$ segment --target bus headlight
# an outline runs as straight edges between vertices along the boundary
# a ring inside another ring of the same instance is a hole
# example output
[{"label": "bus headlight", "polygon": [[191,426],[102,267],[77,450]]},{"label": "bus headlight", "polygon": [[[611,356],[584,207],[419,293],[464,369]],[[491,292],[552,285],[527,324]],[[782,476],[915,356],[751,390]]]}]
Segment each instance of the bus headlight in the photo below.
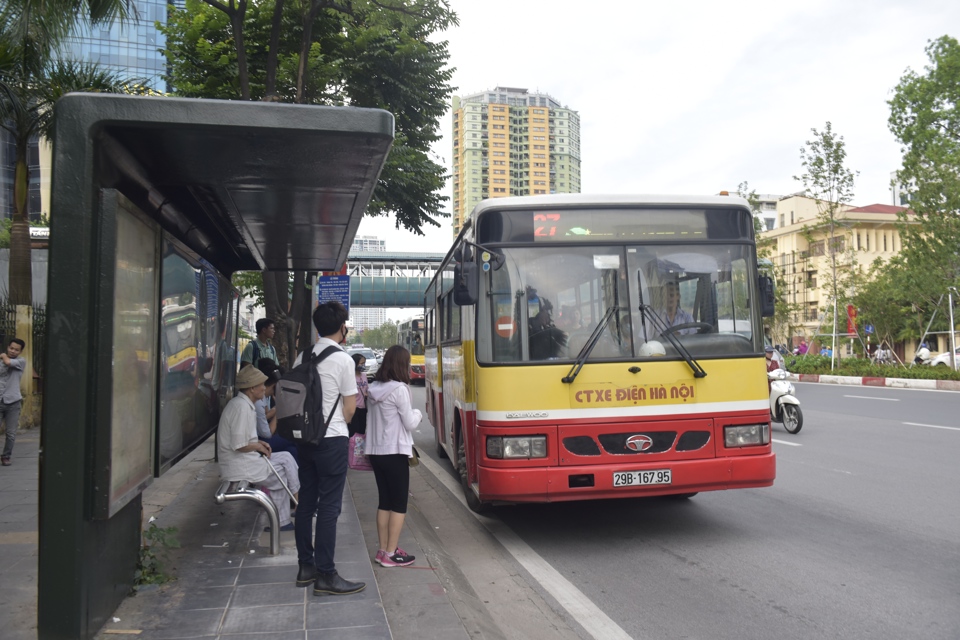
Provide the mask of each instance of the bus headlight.
[{"label": "bus headlight", "polygon": [[547,458],[547,451],[546,436],[511,436],[507,437],[497,436],[488,436],[486,440],[486,451],[489,458],[501,459],[520,458]]},{"label": "bus headlight", "polygon": [[770,437],[769,424],[755,424],[753,425],[737,425],[724,427],[724,439],[726,448],[736,448],[750,446],[767,445],[770,441]]}]

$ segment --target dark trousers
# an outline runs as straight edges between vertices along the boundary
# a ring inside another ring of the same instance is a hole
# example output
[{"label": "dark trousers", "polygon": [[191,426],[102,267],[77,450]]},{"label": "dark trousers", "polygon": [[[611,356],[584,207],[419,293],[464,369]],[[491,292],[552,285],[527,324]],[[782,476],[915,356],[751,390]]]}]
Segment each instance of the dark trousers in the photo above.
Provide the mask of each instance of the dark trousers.
[{"label": "dark trousers", "polygon": [[3,421],[5,428],[5,442],[2,453],[3,458],[11,458],[17,433],[22,401],[18,400],[13,403],[8,404],[0,401],[0,421]]},{"label": "dark trousers", "polygon": [[273,434],[269,439],[265,439],[259,436],[259,440],[267,442],[270,446],[272,451],[277,452],[287,452],[291,454],[299,466],[299,457],[297,445],[277,434]]},{"label": "dark trousers", "polygon": [[408,456],[404,454],[391,454],[389,455],[373,455],[367,456],[375,476],[377,485],[379,498],[378,505],[379,510],[405,514],[408,506],[410,469]]},{"label": "dark trousers", "polygon": [[[304,565],[314,564],[321,573],[333,573],[336,569],[334,560],[337,530],[336,526],[341,510],[348,465],[348,437],[327,437],[317,446],[307,445],[298,445],[300,489],[295,519],[295,535],[299,564]],[[317,517],[315,535],[312,529],[314,513]]]}]

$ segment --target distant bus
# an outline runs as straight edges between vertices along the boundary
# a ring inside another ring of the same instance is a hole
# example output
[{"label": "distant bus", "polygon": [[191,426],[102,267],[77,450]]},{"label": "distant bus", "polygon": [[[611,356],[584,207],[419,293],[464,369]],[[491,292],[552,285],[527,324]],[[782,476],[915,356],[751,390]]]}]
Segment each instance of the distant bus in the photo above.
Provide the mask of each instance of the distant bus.
[{"label": "distant bus", "polygon": [[412,382],[423,382],[425,377],[424,349],[423,336],[423,315],[418,315],[398,325],[398,343],[409,351],[411,355],[410,377]]},{"label": "distant bus", "polygon": [[477,512],[496,502],[544,502],[671,495],[686,498],[702,491],[771,486],[775,480],[761,318],[773,313],[772,280],[758,272],[752,212],[744,199],[735,197],[634,197],[570,194],[490,199],[480,203],[467,220],[425,294],[426,411],[436,434],[438,454],[450,458],[460,475],[468,505]]}]

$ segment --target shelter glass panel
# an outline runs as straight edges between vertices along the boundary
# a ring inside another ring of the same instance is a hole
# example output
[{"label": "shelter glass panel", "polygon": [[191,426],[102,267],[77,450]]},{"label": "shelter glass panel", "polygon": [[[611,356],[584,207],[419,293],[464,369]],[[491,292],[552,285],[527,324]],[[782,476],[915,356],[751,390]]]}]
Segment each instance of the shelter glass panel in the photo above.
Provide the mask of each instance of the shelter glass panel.
[{"label": "shelter glass panel", "polygon": [[151,364],[156,361],[158,313],[158,243],[159,229],[153,224],[137,216],[128,202],[123,199],[117,211],[117,247],[115,257],[115,281],[113,315],[113,363],[111,409],[111,428],[109,517],[115,514],[146,486],[153,474],[153,445],[155,425],[155,408],[156,370]]},{"label": "shelter glass panel", "polygon": [[159,475],[212,433],[216,429],[222,407],[232,395],[237,363],[236,343],[238,296],[231,284],[209,264],[172,239],[165,239],[162,250],[161,309],[160,408],[157,471]]}]

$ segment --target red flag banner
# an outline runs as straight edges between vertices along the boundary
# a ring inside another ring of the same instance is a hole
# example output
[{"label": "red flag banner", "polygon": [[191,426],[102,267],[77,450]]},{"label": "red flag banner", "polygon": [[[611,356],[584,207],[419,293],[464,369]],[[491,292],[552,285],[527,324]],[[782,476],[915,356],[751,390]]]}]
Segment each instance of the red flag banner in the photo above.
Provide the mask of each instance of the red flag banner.
[{"label": "red flag banner", "polygon": [[857,312],[856,308],[852,305],[847,305],[847,334],[854,334],[856,331],[856,322]]}]

